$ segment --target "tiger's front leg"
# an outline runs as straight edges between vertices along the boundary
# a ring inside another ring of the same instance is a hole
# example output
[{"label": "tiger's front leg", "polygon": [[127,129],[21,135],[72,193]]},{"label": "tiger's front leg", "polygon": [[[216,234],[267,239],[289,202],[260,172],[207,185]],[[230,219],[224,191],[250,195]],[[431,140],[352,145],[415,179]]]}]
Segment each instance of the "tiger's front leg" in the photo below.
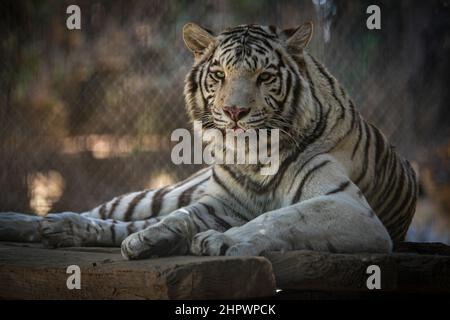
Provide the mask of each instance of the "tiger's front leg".
[{"label": "tiger's front leg", "polygon": [[[265,213],[247,223],[243,226],[232,228],[223,233],[212,231],[203,232],[196,235],[191,246],[193,254],[201,255],[256,256],[268,251],[283,251],[304,249],[340,253],[353,253],[360,252],[387,253],[391,251],[392,245],[389,234],[381,222],[368,205],[360,202],[351,195],[343,193],[328,195],[323,195],[280,209]],[[215,247],[200,245],[202,243],[214,244]],[[222,247],[224,254],[214,249],[218,247]]]},{"label": "tiger's front leg", "polygon": [[128,259],[139,259],[157,256],[183,255],[189,253],[193,237],[198,233],[208,230],[216,230],[219,232],[223,232],[234,226],[241,225],[245,222],[240,221],[232,216],[224,214],[223,210],[217,201],[213,201],[207,195],[195,203],[186,207],[177,210],[163,218],[161,221],[141,231],[128,236],[122,243],[121,250],[124,257]]}]

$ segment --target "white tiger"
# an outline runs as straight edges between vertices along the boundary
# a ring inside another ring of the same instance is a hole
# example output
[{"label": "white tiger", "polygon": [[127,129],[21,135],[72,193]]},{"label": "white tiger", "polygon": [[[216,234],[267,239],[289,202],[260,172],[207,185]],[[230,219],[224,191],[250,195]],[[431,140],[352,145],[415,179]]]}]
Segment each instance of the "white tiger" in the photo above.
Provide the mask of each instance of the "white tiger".
[{"label": "white tiger", "polygon": [[184,94],[190,119],[206,128],[227,129],[239,127],[244,130],[275,128],[280,130],[280,166],[276,175],[264,176],[259,173],[260,165],[235,165],[217,164],[202,170],[186,180],[172,186],[126,194],[81,215],[74,213],[51,214],[44,218],[11,213],[0,214],[0,240],[42,241],[49,246],[121,246],[123,256],[129,259],[184,254],[207,255],[260,255],[267,251],[305,249],[336,252],[391,252],[394,241],[402,241],[414,213],[417,191],[416,177],[408,161],[398,156],[377,128],[363,120],[350,99],[334,77],[305,50],[312,36],[312,23],[307,23],[297,28],[285,30],[256,25],[243,25],[227,29],[216,36],[194,24],[186,24],[182,33],[186,44],[195,57],[195,63],[186,78]]}]

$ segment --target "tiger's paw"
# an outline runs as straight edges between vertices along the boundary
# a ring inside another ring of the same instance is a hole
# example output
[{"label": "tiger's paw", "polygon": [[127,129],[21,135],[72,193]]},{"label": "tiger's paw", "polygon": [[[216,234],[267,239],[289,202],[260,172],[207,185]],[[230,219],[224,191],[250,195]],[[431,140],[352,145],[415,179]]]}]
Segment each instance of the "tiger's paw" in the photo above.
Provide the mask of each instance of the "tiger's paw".
[{"label": "tiger's paw", "polygon": [[196,234],[191,245],[191,253],[195,255],[220,256],[258,256],[263,254],[270,247],[270,243],[263,235],[257,235],[250,237],[231,237],[227,232],[223,233],[213,230],[210,230]]},{"label": "tiger's paw", "polygon": [[190,250],[192,254],[202,256],[221,256],[225,255],[229,247],[233,246],[235,243],[232,239],[223,233],[215,230],[207,230],[207,231],[196,234],[193,239]]},{"label": "tiger's paw", "polygon": [[41,216],[30,215],[11,212],[2,212],[0,215],[0,241],[34,242],[38,242],[41,241],[41,236],[39,230],[39,225],[42,218]]},{"label": "tiger's paw", "polygon": [[40,228],[42,243],[47,247],[53,248],[60,247],[83,246],[87,245],[89,239],[90,229],[92,225],[88,219],[76,213],[68,212],[55,214],[49,214],[45,217],[44,217],[40,223]]},{"label": "tiger's paw", "polygon": [[141,259],[148,258],[153,256],[158,257],[174,255],[187,254],[189,247],[189,241],[181,235],[168,228],[162,223],[158,223],[152,226],[151,226],[146,229],[133,234],[124,239],[121,246],[121,252],[123,257],[129,260]]},{"label": "tiger's paw", "polygon": [[241,242],[229,248],[226,253],[226,256],[259,256],[263,254],[265,250],[259,247],[259,246],[249,242]]}]

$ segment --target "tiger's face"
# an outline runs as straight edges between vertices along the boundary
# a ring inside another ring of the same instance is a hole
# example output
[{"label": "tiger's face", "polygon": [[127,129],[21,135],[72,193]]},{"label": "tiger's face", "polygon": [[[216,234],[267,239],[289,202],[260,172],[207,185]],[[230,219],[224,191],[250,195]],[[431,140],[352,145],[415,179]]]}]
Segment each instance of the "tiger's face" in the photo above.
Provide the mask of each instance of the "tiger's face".
[{"label": "tiger's face", "polygon": [[185,94],[188,110],[191,120],[200,122],[203,128],[214,128],[223,131],[229,129],[237,131],[252,129],[279,129],[289,135],[295,125],[295,117],[300,116],[302,95],[308,92],[297,62],[293,59],[293,55],[301,56],[302,51],[308,43],[312,34],[312,24],[309,23],[295,29],[280,31],[275,28],[255,25],[243,25],[228,29],[214,37],[210,32],[194,24],[188,24],[184,27],[183,36],[187,47],[194,53],[195,63],[186,79]]}]

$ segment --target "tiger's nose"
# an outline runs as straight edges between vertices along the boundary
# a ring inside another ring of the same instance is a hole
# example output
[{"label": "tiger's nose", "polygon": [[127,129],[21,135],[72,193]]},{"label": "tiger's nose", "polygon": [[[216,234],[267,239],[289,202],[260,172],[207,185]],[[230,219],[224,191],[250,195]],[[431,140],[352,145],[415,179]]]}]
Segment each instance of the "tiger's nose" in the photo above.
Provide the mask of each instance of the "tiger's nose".
[{"label": "tiger's nose", "polygon": [[232,120],[237,121],[241,119],[246,115],[249,113],[250,109],[248,108],[244,108],[233,106],[226,106],[222,108],[225,112]]}]

